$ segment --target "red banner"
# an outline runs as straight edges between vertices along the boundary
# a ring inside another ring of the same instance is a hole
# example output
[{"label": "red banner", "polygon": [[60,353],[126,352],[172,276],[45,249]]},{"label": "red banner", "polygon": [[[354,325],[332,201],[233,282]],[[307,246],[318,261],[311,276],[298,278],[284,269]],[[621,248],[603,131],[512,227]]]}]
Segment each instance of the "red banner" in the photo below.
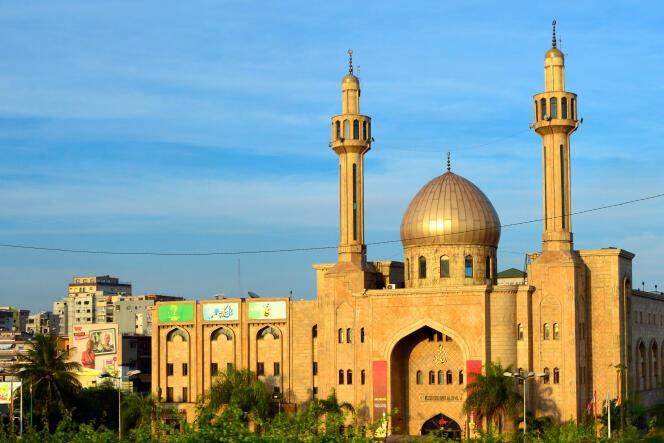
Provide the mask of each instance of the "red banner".
[{"label": "red banner", "polygon": [[467,380],[467,384],[473,383],[475,379],[475,374],[481,374],[481,370],[482,366],[481,360],[467,360],[467,373],[468,375]]},{"label": "red banner", "polygon": [[387,413],[387,362],[383,360],[378,361],[373,361],[372,371],[373,381],[373,413],[374,420],[379,419],[383,413]]}]

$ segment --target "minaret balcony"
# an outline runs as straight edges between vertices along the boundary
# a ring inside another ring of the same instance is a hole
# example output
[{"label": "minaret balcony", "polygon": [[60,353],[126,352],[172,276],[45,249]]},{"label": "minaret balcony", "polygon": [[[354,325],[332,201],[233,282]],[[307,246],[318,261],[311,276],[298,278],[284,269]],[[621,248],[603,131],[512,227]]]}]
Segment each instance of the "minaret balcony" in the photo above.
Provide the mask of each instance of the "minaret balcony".
[{"label": "minaret balcony", "polygon": [[577,123],[577,97],[574,93],[563,91],[549,91],[537,94],[533,97],[534,101],[534,123],[535,129],[545,126],[569,126],[574,127]]},{"label": "minaret balcony", "polygon": [[343,145],[366,145],[371,143],[371,118],[367,116],[356,114],[343,114],[332,117],[331,132],[332,147]]}]

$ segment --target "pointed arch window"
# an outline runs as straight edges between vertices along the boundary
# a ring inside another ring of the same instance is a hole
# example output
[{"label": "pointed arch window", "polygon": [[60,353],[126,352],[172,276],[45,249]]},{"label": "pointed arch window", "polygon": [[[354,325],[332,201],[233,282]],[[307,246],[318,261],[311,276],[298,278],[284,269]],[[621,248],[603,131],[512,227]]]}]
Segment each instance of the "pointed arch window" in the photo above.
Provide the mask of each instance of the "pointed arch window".
[{"label": "pointed arch window", "polygon": [[347,328],[346,333],[346,343],[352,343],[352,330],[351,328]]},{"label": "pointed arch window", "polygon": [[421,370],[418,370],[416,373],[416,384],[421,385],[423,384],[423,375]]},{"label": "pointed arch window", "polygon": [[547,103],[545,98],[541,98],[540,102],[541,114],[541,119],[544,120],[547,116]]},{"label": "pointed arch window", "polygon": [[575,119],[576,119],[575,103],[575,99],[573,97],[570,102],[570,118]]},{"label": "pointed arch window", "polygon": [[560,328],[558,323],[554,323],[553,326],[553,339],[556,340],[560,340]]},{"label": "pointed arch window", "polygon": [[652,381],[651,385],[654,389],[659,387],[659,375],[658,352],[658,346],[654,341],[651,348],[651,355],[652,377]]},{"label": "pointed arch window", "polygon": [[550,371],[548,367],[545,367],[543,371],[544,375],[543,380],[544,384],[549,384],[550,380]]},{"label": "pointed arch window", "polygon": [[344,383],[344,372],[341,368],[338,372],[338,383],[339,385],[343,385]]},{"label": "pointed arch window", "polygon": [[551,114],[551,118],[557,118],[557,99],[556,97],[552,97],[550,100],[551,110],[550,108]]},{"label": "pointed arch window", "polygon": [[361,385],[365,385],[366,379],[366,372],[363,368],[361,371]]},{"label": "pointed arch window", "polygon": [[429,371],[428,376],[428,383],[431,384],[435,384],[435,375],[434,371]]},{"label": "pointed arch window", "polygon": [[366,120],[362,122],[362,128],[363,140],[367,140],[367,122]]},{"label": "pointed arch window", "polygon": [[360,342],[363,343],[365,342],[365,329],[363,326],[360,330]]},{"label": "pointed arch window", "polygon": [[551,331],[550,324],[548,323],[544,323],[543,328],[543,339],[546,340],[550,340],[551,338]]},{"label": "pointed arch window", "polygon": [[358,120],[354,120],[353,123],[353,139],[359,140],[358,139],[360,138],[359,133],[360,129],[359,128],[359,122]]},{"label": "pointed arch window", "polygon": [[566,119],[567,119],[568,115],[567,104],[567,99],[566,97],[562,97],[561,100],[561,118]]},{"label": "pointed arch window", "polygon": [[439,385],[443,385],[445,382],[444,372],[441,370],[439,370],[437,374],[437,381]]},{"label": "pointed arch window", "polygon": [[553,383],[555,384],[559,384],[560,382],[560,373],[559,368],[555,367],[553,371]]},{"label": "pointed arch window", "polygon": [[350,137],[350,121],[348,120],[344,120],[343,125],[344,140],[345,139],[349,139]]},{"label": "pointed arch window", "polygon": [[452,384],[453,382],[453,377],[452,372],[451,370],[447,370],[446,373],[446,384]]},{"label": "pointed arch window", "polygon": [[335,127],[336,131],[335,130],[336,138],[337,140],[341,138],[341,123],[338,119],[335,123]]},{"label": "pointed arch window", "polygon": [[340,328],[338,330],[338,343],[343,343],[343,330],[344,329]]},{"label": "pointed arch window", "polygon": [[458,374],[459,385],[464,383],[464,371],[462,370],[460,370]]},{"label": "pointed arch window", "polygon": [[447,256],[444,256],[440,257],[440,277],[443,278],[449,278],[450,276],[449,258]]},{"label": "pointed arch window", "polygon": [[471,255],[469,255],[465,257],[464,266],[465,277],[468,278],[472,278],[473,276],[473,260]]},{"label": "pointed arch window", "polygon": [[522,324],[520,322],[517,326],[517,340],[522,341],[524,338],[524,328]]},{"label": "pointed arch window", "polygon": [[419,266],[419,272],[418,274],[420,279],[425,279],[426,277],[426,270],[427,272],[426,265],[426,259],[424,256],[420,256],[418,260]]},{"label": "pointed arch window", "polygon": [[352,370],[348,369],[346,373],[346,384],[351,385],[352,385],[353,379],[353,377]]}]

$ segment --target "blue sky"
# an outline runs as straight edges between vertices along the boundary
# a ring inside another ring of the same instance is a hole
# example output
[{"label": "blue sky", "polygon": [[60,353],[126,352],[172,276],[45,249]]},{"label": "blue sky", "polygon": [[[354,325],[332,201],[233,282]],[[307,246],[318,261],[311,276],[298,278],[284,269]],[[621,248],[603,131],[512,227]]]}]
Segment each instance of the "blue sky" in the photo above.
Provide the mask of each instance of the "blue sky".
[{"label": "blue sky", "polygon": [[[329,147],[329,118],[340,112],[340,80],[346,69],[346,50],[353,46],[355,66],[362,82],[362,111],[373,118],[374,145],[366,158],[366,242],[399,239],[399,222],[411,198],[423,184],[443,171],[444,152],[453,152],[453,170],[477,184],[490,197],[504,224],[541,217],[540,140],[528,127],[532,117],[531,96],[543,89],[543,56],[550,44],[550,22],[555,16],[566,57],[566,88],[579,94],[579,114],[585,121],[572,140],[572,209],[580,210],[663,192],[664,84],[662,77],[664,32],[660,3],[558,2],[541,7],[532,2],[339,2],[323,5],[317,2],[5,2],[0,12],[0,242],[77,249],[176,251],[243,250],[337,245],[338,239],[337,159]],[[135,293],[154,292],[202,299],[219,292],[233,295],[250,290],[266,296],[292,293],[295,299],[315,297],[314,263],[335,261],[335,250],[242,256],[238,257],[159,257],[77,255],[0,248],[0,303],[47,310],[75,275],[113,274],[133,284]],[[633,281],[664,287],[662,268],[664,199],[574,217],[576,248],[622,247],[636,253]],[[523,267],[524,253],[540,248],[540,223],[504,229],[499,250],[499,268]],[[369,259],[402,259],[401,245],[369,246]]]}]

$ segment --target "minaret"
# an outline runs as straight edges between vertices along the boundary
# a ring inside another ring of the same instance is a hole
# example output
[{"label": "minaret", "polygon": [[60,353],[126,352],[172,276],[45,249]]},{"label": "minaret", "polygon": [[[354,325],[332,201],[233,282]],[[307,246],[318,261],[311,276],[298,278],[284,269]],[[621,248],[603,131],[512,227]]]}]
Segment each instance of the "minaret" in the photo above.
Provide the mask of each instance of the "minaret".
[{"label": "minaret", "polygon": [[543,240],[543,251],[572,251],[571,215],[570,146],[570,135],[578,128],[576,94],[565,90],[564,79],[564,55],[556,46],[555,19],[553,23],[552,47],[546,52],[544,61],[545,85],[544,92],[534,95],[534,112],[535,116],[534,129],[542,137],[543,167],[543,209],[544,213]]},{"label": "minaret", "polygon": [[366,247],[364,243],[364,177],[363,158],[365,153],[371,149],[371,120],[368,116],[360,115],[360,86],[359,79],[353,74],[352,55],[352,49],[349,49],[349,66],[348,73],[342,80],[342,114],[332,117],[332,137],[331,148],[339,155],[340,167],[340,241],[338,251],[338,262],[351,262],[362,267],[366,260]]}]

